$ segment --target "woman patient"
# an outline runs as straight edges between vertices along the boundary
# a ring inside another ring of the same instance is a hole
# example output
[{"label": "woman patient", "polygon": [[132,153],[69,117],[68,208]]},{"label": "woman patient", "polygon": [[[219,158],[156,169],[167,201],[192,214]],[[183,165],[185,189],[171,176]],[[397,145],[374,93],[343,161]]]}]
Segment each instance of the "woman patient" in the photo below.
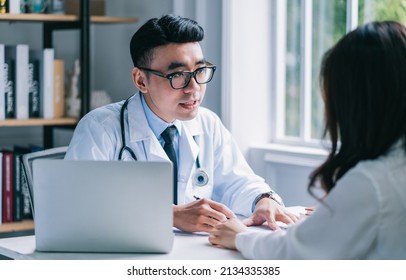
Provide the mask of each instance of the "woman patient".
[{"label": "woman patient", "polygon": [[366,24],[347,34],[331,49],[324,55],[320,77],[322,97],[325,105],[325,134],[331,138],[331,147],[327,160],[311,174],[309,186],[311,192],[318,184],[327,193],[311,216],[285,230],[270,232],[249,231],[238,219],[231,219],[218,225],[210,234],[209,240],[213,245],[238,250],[247,258],[252,259],[406,259],[406,243],[404,239],[406,235],[406,28],[399,23],[386,21]]}]

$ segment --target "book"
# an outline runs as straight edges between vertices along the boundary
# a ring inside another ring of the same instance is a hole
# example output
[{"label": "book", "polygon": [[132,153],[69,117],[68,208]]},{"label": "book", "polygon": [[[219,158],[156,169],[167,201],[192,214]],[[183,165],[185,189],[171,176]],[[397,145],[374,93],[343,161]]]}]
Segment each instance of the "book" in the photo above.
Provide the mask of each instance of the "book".
[{"label": "book", "polygon": [[[0,213],[2,212],[2,199],[3,183],[3,151],[0,151]],[[0,224],[2,224],[2,216],[0,215]]]},{"label": "book", "polygon": [[15,77],[15,119],[28,119],[29,114],[28,113],[28,61],[29,49],[28,45],[22,44],[18,44],[11,46],[5,46],[5,57],[9,59],[14,59],[15,63],[14,75]]},{"label": "book", "polygon": [[[0,120],[4,120],[5,118],[5,85],[4,66],[4,61],[5,57],[4,48],[4,44],[0,44]],[[1,3],[2,0],[0,0]]]},{"label": "book", "polygon": [[[90,15],[97,15],[101,16],[105,15],[105,1],[103,0],[90,0],[89,5],[90,12],[89,10]],[[69,14],[78,15],[80,14],[80,1],[78,0],[65,0],[64,2],[64,6],[65,14]]]},{"label": "book", "polygon": [[0,14],[4,14],[8,13],[8,1],[10,0],[0,0]]},{"label": "book", "polygon": [[29,59],[28,74],[29,96],[29,118],[36,118],[40,117],[40,68],[39,61],[36,59]]},{"label": "book", "polygon": [[23,214],[24,208],[24,201],[22,188],[23,184],[23,177],[24,173],[22,167],[22,161],[21,157],[25,154],[30,152],[30,149],[25,147],[19,146],[14,146],[13,151],[13,167],[14,181],[13,188],[14,186],[13,193],[13,221],[21,221],[25,215]]},{"label": "book", "polygon": [[5,58],[4,63],[3,73],[4,75],[4,95],[5,119],[10,119],[15,118],[15,93],[16,95],[15,88],[15,64],[13,59]]},{"label": "book", "polygon": [[29,190],[28,182],[26,174],[22,171],[24,170],[22,166],[21,165],[22,174],[21,181],[22,201],[22,218],[23,220],[28,219],[32,219],[33,217],[31,207],[32,207],[31,202]]},{"label": "book", "polygon": [[30,58],[35,59],[39,61],[40,92],[40,113],[41,117],[46,118],[54,118],[54,100],[53,89],[54,69],[54,48],[46,48],[41,50],[30,50]]},{"label": "book", "polygon": [[[29,180],[28,176],[32,176],[32,173],[27,174],[27,169],[26,171],[27,166],[25,166],[24,159],[24,157],[21,157],[21,166],[23,175],[21,179],[22,179],[22,184],[23,206],[23,220],[28,219],[33,219],[33,213],[32,209],[33,205],[31,205],[32,199],[31,200],[30,188],[29,184],[31,183],[32,185],[32,178],[30,179]],[[30,154],[44,150],[45,149],[41,146],[30,144],[28,147],[29,151],[29,155]]]},{"label": "book", "polygon": [[64,0],[52,0],[50,4],[50,6],[49,13],[56,14],[64,14]]},{"label": "book", "polygon": [[64,60],[60,59],[55,59],[54,62],[54,112],[53,117],[56,118],[61,118],[64,116],[65,100],[65,89],[64,68]]},{"label": "book", "polygon": [[13,222],[13,153],[10,151],[3,151],[3,175],[2,206],[2,222],[5,223]]},{"label": "book", "polygon": [[[20,2],[21,0],[8,0],[9,5],[8,12],[11,14],[19,14],[21,13],[20,4],[21,4]],[[26,0],[23,0],[24,1]]]},{"label": "book", "polygon": [[21,162],[22,166],[21,167],[23,172],[22,181],[23,207],[23,220],[28,219],[33,219],[33,213],[32,208],[33,210],[32,199],[32,187],[30,188],[30,183],[32,185],[32,160],[35,156],[36,152],[43,151],[43,147],[35,145],[29,145],[28,147],[30,151],[28,154],[21,157]]}]

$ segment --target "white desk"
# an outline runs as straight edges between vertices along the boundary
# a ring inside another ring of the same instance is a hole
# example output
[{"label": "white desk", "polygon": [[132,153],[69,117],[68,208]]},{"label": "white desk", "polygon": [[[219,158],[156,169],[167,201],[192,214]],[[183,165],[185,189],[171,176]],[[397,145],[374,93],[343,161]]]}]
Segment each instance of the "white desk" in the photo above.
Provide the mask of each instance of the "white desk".
[{"label": "white desk", "polygon": [[[227,260],[244,259],[240,253],[236,251],[218,248],[210,245],[208,241],[208,235],[204,233],[190,233],[174,230],[175,234],[173,247],[171,252],[167,254],[148,254],[114,253],[67,253],[39,252],[35,251],[35,236],[31,236],[7,238],[0,239],[0,255],[15,259],[40,259],[45,260],[60,259],[64,260],[83,259],[93,260],[114,259],[121,260],[125,259],[129,260],[133,259],[148,260],[154,259],[157,260]],[[299,216],[306,213],[305,208],[301,206],[287,207],[291,212]],[[263,226],[258,227],[253,227],[253,230],[264,230]]]},{"label": "white desk", "polygon": [[65,260],[79,259],[94,260],[112,259],[121,260],[125,259],[130,260],[134,259],[147,260],[153,259],[158,260],[223,260],[244,259],[239,252],[217,248],[210,245],[208,241],[208,235],[187,233],[179,232],[175,232],[175,237],[172,251],[167,254],[141,254],[119,253],[67,253],[39,252],[35,251],[35,236],[16,237],[0,239],[0,255],[15,259],[31,259],[54,260],[54,259]]}]

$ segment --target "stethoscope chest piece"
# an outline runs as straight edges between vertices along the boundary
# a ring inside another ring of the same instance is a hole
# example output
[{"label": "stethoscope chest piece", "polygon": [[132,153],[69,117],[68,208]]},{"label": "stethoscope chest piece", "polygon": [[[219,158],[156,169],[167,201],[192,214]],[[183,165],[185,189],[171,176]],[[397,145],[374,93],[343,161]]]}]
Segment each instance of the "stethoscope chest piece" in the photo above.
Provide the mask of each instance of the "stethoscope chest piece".
[{"label": "stethoscope chest piece", "polygon": [[208,184],[209,178],[208,174],[202,168],[198,168],[195,173],[193,180],[193,183],[195,186],[202,187]]}]

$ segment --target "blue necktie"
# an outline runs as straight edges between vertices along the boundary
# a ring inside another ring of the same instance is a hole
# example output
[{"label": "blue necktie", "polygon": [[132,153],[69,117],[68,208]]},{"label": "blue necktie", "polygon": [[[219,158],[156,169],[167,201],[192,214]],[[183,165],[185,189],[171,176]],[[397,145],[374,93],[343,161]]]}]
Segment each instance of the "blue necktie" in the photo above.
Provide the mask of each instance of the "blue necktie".
[{"label": "blue necktie", "polygon": [[175,149],[173,143],[173,141],[177,131],[176,127],[173,125],[168,127],[167,127],[161,135],[163,138],[165,142],[164,147],[164,149],[170,160],[172,161],[173,165],[173,202],[176,206],[177,202],[177,159]]}]

